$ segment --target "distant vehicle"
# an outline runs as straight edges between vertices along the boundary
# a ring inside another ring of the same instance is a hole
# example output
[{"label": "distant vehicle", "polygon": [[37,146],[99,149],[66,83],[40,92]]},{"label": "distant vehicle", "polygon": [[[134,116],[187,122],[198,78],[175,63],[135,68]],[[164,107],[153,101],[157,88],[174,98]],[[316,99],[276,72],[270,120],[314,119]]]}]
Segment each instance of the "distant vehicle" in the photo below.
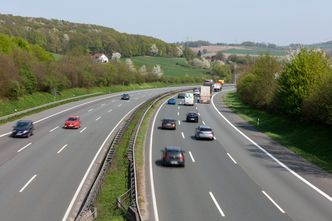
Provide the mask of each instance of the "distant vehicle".
[{"label": "distant vehicle", "polygon": [[70,128],[77,129],[81,127],[81,123],[80,118],[79,116],[70,116],[65,122],[63,128]]},{"label": "distant vehicle", "polygon": [[175,105],[176,103],[176,99],[172,98],[170,99],[169,99],[167,103],[170,105]]},{"label": "distant vehicle", "polygon": [[186,116],[186,121],[189,122],[198,122],[199,118],[198,114],[194,112],[188,112]]},{"label": "distant vehicle", "polygon": [[128,94],[122,94],[121,96],[121,100],[129,100],[130,99],[130,95]]},{"label": "distant vehicle", "polygon": [[176,120],[172,119],[162,119],[162,121],[161,128],[164,129],[171,129],[175,130],[176,128]]},{"label": "distant vehicle", "polygon": [[184,105],[189,105],[193,106],[194,104],[194,97],[193,93],[186,93],[185,96],[184,101]]},{"label": "distant vehicle", "polygon": [[24,137],[28,138],[31,134],[32,136],[34,132],[34,126],[32,121],[30,120],[18,120],[13,128],[12,135],[12,137]]},{"label": "distant vehicle", "polygon": [[218,92],[222,90],[222,84],[218,83],[214,83],[216,84],[213,84],[213,90],[216,92]]},{"label": "distant vehicle", "polygon": [[214,80],[205,80],[203,84],[205,86],[212,86],[214,82],[212,81]]},{"label": "distant vehicle", "polygon": [[200,103],[204,103],[206,104],[210,103],[211,97],[211,87],[209,86],[201,86],[200,95]]},{"label": "distant vehicle", "polygon": [[208,127],[210,126],[203,125],[201,125],[197,127],[195,131],[195,138],[198,139],[205,139],[214,140],[214,134],[212,128]]},{"label": "distant vehicle", "polygon": [[179,99],[184,99],[185,97],[185,93],[179,93],[177,97]]},{"label": "distant vehicle", "polygon": [[200,94],[200,90],[197,88],[196,87],[193,91],[194,96],[199,96]]},{"label": "distant vehicle", "polygon": [[186,152],[179,147],[171,146],[166,146],[162,151],[162,165],[165,166],[178,166],[185,167],[185,159],[184,152]]},{"label": "distant vehicle", "polygon": [[217,83],[220,83],[223,87],[224,83],[224,80],[222,79],[217,81],[219,82]]}]

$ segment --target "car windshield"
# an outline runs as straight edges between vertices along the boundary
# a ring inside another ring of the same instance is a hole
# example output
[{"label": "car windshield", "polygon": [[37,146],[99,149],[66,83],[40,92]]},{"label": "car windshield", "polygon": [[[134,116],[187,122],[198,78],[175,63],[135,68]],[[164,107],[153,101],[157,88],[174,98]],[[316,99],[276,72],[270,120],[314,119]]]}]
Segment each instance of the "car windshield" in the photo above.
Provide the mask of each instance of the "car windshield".
[{"label": "car windshield", "polygon": [[174,123],[176,121],[172,119],[164,119],[163,122],[168,123]]},{"label": "car windshield", "polygon": [[188,116],[196,116],[198,114],[194,113],[188,113]]},{"label": "car windshield", "polygon": [[77,119],[78,118],[71,117],[67,119],[69,120],[67,121],[76,121]]},{"label": "car windshield", "polygon": [[176,156],[181,154],[181,151],[179,150],[168,149],[167,152],[169,155]]},{"label": "car windshield", "polygon": [[212,129],[210,128],[206,128],[202,127],[204,128],[200,128],[200,131],[212,131]]},{"label": "car windshield", "polygon": [[16,127],[17,128],[23,128],[28,126],[29,124],[29,122],[17,122]]}]

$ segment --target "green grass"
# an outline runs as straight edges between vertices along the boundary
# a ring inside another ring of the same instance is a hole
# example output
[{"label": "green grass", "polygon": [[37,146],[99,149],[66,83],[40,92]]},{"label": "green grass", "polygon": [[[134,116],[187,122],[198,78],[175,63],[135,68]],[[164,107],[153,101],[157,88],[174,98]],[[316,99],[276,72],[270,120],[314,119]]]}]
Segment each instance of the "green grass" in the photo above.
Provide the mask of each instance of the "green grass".
[{"label": "green grass", "polygon": [[[228,93],[224,98],[225,103],[236,113],[240,115],[245,120],[256,127],[259,130],[263,132],[276,141],[285,146],[295,153],[310,161],[328,172],[332,173],[332,151],[330,139],[332,134],[332,128],[328,126],[295,121],[286,117],[278,116],[251,108],[248,106],[243,104],[236,93]],[[259,125],[257,125],[257,119],[260,118]]]},{"label": "green grass", "polygon": [[139,56],[137,57],[133,57],[131,58],[134,64],[137,69],[144,65],[151,67],[157,64],[161,66],[162,71],[164,74],[164,76],[176,77],[195,76],[203,76],[206,74],[207,70],[198,68],[195,68],[189,65],[184,58],[171,58],[161,57],[143,56]]},{"label": "green grass", "polygon": [[237,54],[254,55],[259,55],[268,53],[269,54],[273,56],[285,56],[287,55],[287,51],[282,49],[278,49],[260,48],[256,48],[254,49],[231,49],[223,51],[224,53],[233,54]]}]

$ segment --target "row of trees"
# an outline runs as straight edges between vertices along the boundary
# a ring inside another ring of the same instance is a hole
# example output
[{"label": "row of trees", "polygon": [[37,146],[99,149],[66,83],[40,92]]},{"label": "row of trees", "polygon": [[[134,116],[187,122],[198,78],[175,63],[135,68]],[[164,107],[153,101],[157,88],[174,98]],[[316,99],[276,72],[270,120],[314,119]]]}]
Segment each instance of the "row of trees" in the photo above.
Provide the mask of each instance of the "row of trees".
[{"label": "row of trees", "polygon": [[324,52],[318,50],[308,49],[301,49],[288,58],[290,59],[285,62],[279,62],[276,58],[266,55],[260,57],[250,66],[249,70],[242,74],[238,80],[237,85],[238,92],[242,100],[248,104],[254,107],[293,116],[312,121],[317,121],[328,124],[332,124],[332,70],[331,61]]}]

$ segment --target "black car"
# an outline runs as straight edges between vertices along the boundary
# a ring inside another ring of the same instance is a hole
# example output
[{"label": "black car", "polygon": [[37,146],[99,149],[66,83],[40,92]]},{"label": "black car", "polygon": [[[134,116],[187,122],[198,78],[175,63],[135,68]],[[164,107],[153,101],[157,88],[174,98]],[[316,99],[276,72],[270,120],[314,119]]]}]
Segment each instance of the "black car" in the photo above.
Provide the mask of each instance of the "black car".
[{"label": "black car", "polygon": [[205,139],[214,140],[214,134],[212,128],[208,127],[210,126],[203,125],[201,125],[197,127],[195,131],[195,138],[198,139]]},{"label": "black car", "polygon": [[179,147],[171,146],[166,146],[162,151],[162,165],[165,166],[178,166],[185,167],[185,159],[184,152],[186,152]]},{"label": "black car", "polygon": [[130,99],[130,95],[128,94],[122,94],[121,99],[122,100],[129,100]]},{"label": "black car", "polygon": [[199,118],[198,114],[194,112],[188,112],[186,116],[186,121],[189,122],[198,122]]},{"label": "black car", "polygon": [[176,128],[176,120],[172,119],[163,119],[162,121],[161,128],[164,129],[171,129],[175,130]]},{"label": "black car", "polygon": [[12,136],[15,137],[27,137],[27,138],[31,135],[33,135],[34,127],[33,122],[30,120],[21,120],[15,123],[17,124],[13,127]]}]

